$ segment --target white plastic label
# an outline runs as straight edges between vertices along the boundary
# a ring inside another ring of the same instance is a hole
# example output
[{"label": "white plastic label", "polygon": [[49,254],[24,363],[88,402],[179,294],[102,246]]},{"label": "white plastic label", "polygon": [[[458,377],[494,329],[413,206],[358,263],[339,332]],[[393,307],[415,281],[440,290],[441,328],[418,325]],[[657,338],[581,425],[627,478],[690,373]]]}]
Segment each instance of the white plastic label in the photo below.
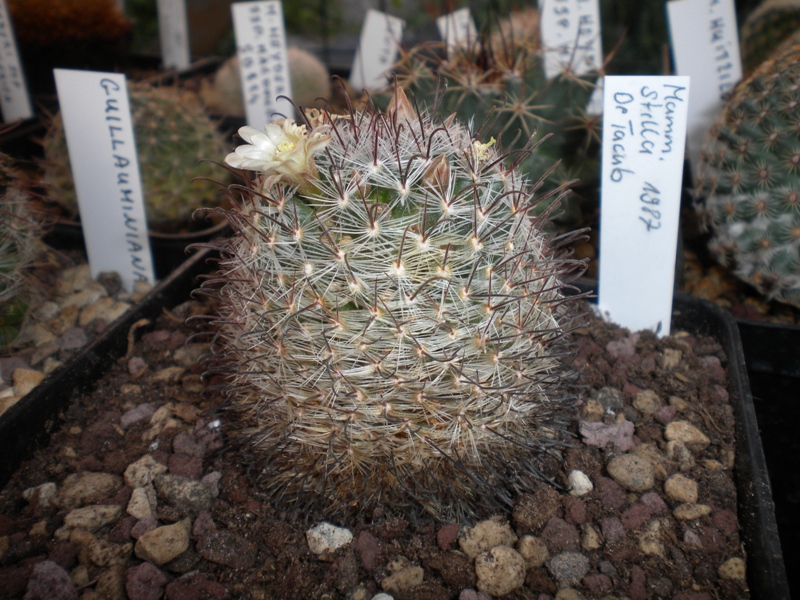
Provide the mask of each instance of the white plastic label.
[{"label": "white plastic label", "polygon": [[279,116],[294,117],[294,108],[290,100],[291,94],[291,84],[288,63],[285,30],[281,2],[273,0],[268,1],[245,2],[232,4],[232,13],[239,61],[240,75],[247,120],[248,125],[260,130]]},{"label": "white plastic label", "polygon": [[396,17],[371,9],[366,15],[350,76],[350,83],[356,93],[364,89],[369,90],[382,88],[388,84],[387,73],[396,60],[405,25],[405,21]]},{"label": "white plastic label", "polygon": [[154,276],[143,197],[141,179],[125,76],[121,74],[74,70],[55,69],[54,72],[69,154],[91,273],[96,278],[100,273],[115,271],[120,274],[124,288],[131,292],[136,281],[154,282]]},{"label": "white plastic label", "polygon": [[468,49],[476,45],[478,38],[478,32],[470,12],[469,8],[464,8],[442,16],[437,18],[436,21],[437,27],[441,37],[445,42],[448,56],[452,54],[454,50],[459,48]]},{"label": "white plastic label", "polygon": [[172,68],[181,70],[189,67],[191,63],[189,30],[185,0],[157,0],[160,38],[162,61],[165,68]]},{"label": "white plastic label", "polygon": [[33,118],[33,111],[18,53],[12,25],[5,0],[0,0],[0,105],[5,123],[19,119]]},{"label": "white plastic label", "polygon": [[599,6],[599,0],[539,0],[541,44],[545,50],[544,57],[545,72],[548,79],[555,78],[568,66],[578,77],[599,68],[603,62]]},{"label": "white plastic label", "polygon": [[705,134],[721,111],[725,96],[742,77],[742,69],[735,9],[733,0],[671,0],[667,5],[670,34],[676,73],[692,77],[692,100],[689,107],[688,149],[692,165],[696,165]]},{"label": "white plastic label", "polygon": [[651,329],[662,335],[669,335],[671,317],[689,92],[689,77],[673,76],[606,76],[604,84],[604,111],[602,155],[599,291],[598,310],[616,323],[633,330]]}]

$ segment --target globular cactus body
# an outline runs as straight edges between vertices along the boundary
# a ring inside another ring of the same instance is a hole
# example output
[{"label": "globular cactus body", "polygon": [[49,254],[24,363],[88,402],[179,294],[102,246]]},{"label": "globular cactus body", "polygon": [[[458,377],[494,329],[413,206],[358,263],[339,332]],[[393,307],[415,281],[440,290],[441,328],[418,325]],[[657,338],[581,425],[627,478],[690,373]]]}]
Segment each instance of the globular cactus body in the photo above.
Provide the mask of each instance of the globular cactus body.
[{"label": "globular cactus body", "polygon": [[[330,74],[324,64],[315,55],[291,45],[287,50],[287,59],[290,75],[293,102],[299,107],[313,107],[331,98],[331,87]],[[200,94],[205,105],[212,113],[233,116],[245,117],[245,113],[240,74],[238,57],[234,56],[221,65],[211,80],[202,82]]]},{"label": "globular cactus body", "polygon": [[703,201],[698,205],[712,234],[710,249],[720,262],[734,269],[735,274],[768,297],[800,307],[800,45],[763,65],[735,88],[719,119],[706,136],[698,168],[697,194]]},{"label": "globular cactus body", "polygon": [[260,479],[266,491],[284,507],[314,504],[330,516],[367,515],[382,501],[411,513],[425,511],[440,519],[463,519],[508,506],[516,492],[530,489],[540,474],[542,456],[562,443],[559,433],[572,406],[567,338],[573,307],[562,286],[582,272],[583,263],[569,258],[561,246],[569,241],[542,232],[547,214],[532,215],[540,193],[501,158],[491,144],[477,141],[461,123],[416,113],[400,90],[386,113],[369,110],[338,118],[324,114],[310,116],[309,131],[287,120],[269,125],[265,133],[246,128],[240,132],[249,143],[227,158],[230,165],[261,171],[230,217],[237,234],[223,244],[214,367],[228,378],[229,411],[223,421],[262,468]]},{"label": "globular cactus body", "polygon": [[[194,178],[213,178],[219,174],[219,168],[201,159],[222,154],[227,145],[215,122],[209,118],[193,94],[176,88],[158,87],[142,84],[129,84],[130,101],[148,221],[152,228],[183,227],[190,219],[193,211],[201,207],[216,206],[220,200],[219,187],[213,183]],[[60,114],[54,117],[44,141],[44,180],[49,198],[60,204],[74,217],[78,213],[77,200],[70,168],[63,123]]]},{"label": "globular cactus body", "polygon": [[749,15],[742,26],[741,33],[741,51],[744,71],[749,74],[778,50],[782,43],[800,29],[800,0],[765,0]]}]

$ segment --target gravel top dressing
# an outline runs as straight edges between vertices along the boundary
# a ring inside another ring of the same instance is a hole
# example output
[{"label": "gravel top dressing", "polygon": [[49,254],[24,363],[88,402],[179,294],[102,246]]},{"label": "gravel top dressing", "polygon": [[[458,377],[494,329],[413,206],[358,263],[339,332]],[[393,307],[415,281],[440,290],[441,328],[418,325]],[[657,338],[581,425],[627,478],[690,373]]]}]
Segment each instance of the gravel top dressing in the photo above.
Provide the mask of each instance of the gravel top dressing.
[{"label": "gravel top dressing", "polygon": [[215,421],[217,397],[204,395],[197,358],[207,350],[205,344],[184,343],[194,331],[183,323],[186,317],[208,311],[193,300],[168,313],[99,382],[91,394],[74,397],[64,412],[65,422],[46,448],[24,463],[0,495],[0,596],[7,598],[250,598],[411,599],[560,598],[672,598],[690,600],[748,597],[734,486],[734,418],[726,384],[725,357],[717,341],[680,332],[661,341],[649,333],[633,334],[595,319],[576,333],[576,367],[583,369],[578,417],[572,425],[573,447],[548,463],[548,473],[564,490],[542,483],[536,492],[519,497],[511,511],[474,523],[411,522],[392,506],[380,505],[366,523],[325,523],[315,516],[277,513],[253,485],[246,457],[229,447]]}]

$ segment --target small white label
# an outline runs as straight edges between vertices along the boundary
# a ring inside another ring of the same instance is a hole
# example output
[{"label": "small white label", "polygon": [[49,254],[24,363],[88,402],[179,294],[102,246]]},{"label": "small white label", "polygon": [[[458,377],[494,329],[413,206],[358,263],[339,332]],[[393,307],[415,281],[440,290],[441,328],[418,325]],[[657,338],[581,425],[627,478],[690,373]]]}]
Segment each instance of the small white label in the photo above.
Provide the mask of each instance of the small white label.
[{"label": "small white label", "polygon": [[290,118],[294,116],[294,107],[289,99],[292,93],[288,63],[285,30],[281,2],[273,1],[240,2],[232,4],[232,10],[240,72],[240,76],[248,126],[261,130],[277,117],[282,116]]},{"label": "small white label", "polygon": [[632,330],[650,329],[662,335],[669,335],[672,304],[690,78],[683,76],[606,76],[604,83],[604,110],[602,158],[599,289],[598,310],[613,321]]},{"label": "small white label", "polygon": [[382,88],[388,84],[387,72],[396,61],[405,25],[405,21],[396,17],[371,9],[366,15],[350,76],[350,83],[356,93],[364,89],[369,90]]},{"label": "small white label", "polygon": [[160,38],[162,61],[165,68],[172,68],[181,70],[189,67],[191,63],[189,30],[185,0],[157,0]]},{"label": "small white label", "polygon": [[32,107],[20,61],[12,25],[5,0],[0,0],[0,105],[5,123],[19,119],[27,119],[33,117]]},{"label": "small white label", "polygon": [[742,77],[742,69],[735,9],[733,0],[671,0],[667,5],[670,34],[676,73],[692,77],[692,99],[689,109],[688,150],[692,165],[696,165],[705,134],[721,111],[725,96]]},{"label": "small white label", "polygon": [[476,45],[478,37],[478,33],[473,19],[470,12],[469,8],[464,8],[436,18],[437,27],[441,37],[445,42],[448,56],[452,55],[452,52],[457,49],[468,49]]},{"label": "small white label", "polygon": [[54,73],[70,159],[91,273],[96,278],[100,273],[115,271],[120,274],[125,289],[131,291],[136,281],[155,282],[143,197],[139,165],[125,76],[121,74],[74,70],[55,69]]},{"label": "small white label", "polygon": [[599,6],[599,0],[539,0],[541,44],[545,50],[544,57],[545,72],[548,79],[555,78],[568,67],[577,75],[581,76],[599,68],[603,61]]}]

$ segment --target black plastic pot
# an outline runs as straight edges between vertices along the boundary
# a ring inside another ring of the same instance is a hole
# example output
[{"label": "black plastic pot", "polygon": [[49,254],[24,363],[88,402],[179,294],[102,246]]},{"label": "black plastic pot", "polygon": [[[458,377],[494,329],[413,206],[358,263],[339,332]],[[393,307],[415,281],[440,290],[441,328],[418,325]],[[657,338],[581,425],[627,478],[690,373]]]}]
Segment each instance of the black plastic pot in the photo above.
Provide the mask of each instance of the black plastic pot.
[{"label": "black plastic pot", "polygon": [[[800,437],[797,433],[800,419],[800,327],[747,320],[737,320],[759,428],[762,434],[763,446],[772,485],[776,519],[785,561],[790,565],[800,565],[800,472],[797,468],[797,458],[800,454]],[[800,573],[795,569],[788,572],[789,586],[795,597],[800,597]]]},{"label": "black plastic pot", "polygon": [[[728,370],[733,392],[734,410],[737,421],[737,449],[736,472],[738,511],[748,564],[748,584],[754,599],[786,600],[790,598],[785,569],[778,536],[768,475],[746,372],[739,331],[732,317],[709,302],[678,293],[674,300],[673,327],[699,335],[711,335],[721,343],[729,359]],[[185,301],[198,285],[196,277],[213,269],[210,260],[216,257],[212,250],[202,250],[194,255],[147,295],[137,307],[123,317],[67,364],[55,371],[41,384],[0,417],[0,487],[5,485],[22,460],[28,458],[60,424],[62,412],[74,394],[89,389],[107,367],[127,351],[129,329],[140,319],[152,319],[163,311]]]}]

